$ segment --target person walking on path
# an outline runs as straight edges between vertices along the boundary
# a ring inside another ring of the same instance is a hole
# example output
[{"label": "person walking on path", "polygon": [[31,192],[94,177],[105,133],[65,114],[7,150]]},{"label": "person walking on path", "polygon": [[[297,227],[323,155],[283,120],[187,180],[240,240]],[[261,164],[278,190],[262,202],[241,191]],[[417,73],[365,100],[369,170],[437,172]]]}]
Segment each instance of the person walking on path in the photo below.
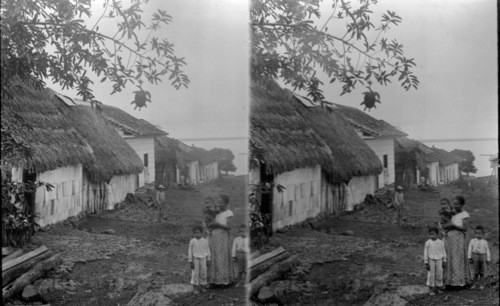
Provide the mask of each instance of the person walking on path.
[{"label": "person walking on path", "polygon": [[192,271],[191,284],[193,285],[195,294],[206,291],[205,287],[207,286],[207,267],[209,267],[211,262],[211,254],[208,243],[206,239],[202,237],[203,228],[200,226],[195,226],[193,229],[193,233],[194,237],[189,241],[188,256],[189,263]]},{"label": "person walking on path", "polygon": [[158,222],[160,223],[163,221],[164,217],[164,211],[167,207],[166,199],[165,190],[164,186],[160,184],[157,188],[156,191],[155,199],[155,203],[158,208]]},{"label": "person walking on path", "polygon": [[453,202],[453,205],[455,214],[452,216],[451,223],[443,225],[443,229],[448,233],[444,239],[445,248],[448,259],[448,267],[445,269],[444,280],[446,286],[452,286],[463,287],[470,284],[472,276],[467,256],[466,233],[469,226],[469,214],[463,210],[465,203],[465,199],[461,196],[456,196]]},{"label": "person walking on path", "polygon": [[209,224],[208,227],[211,231],[208,239],[212,258],[212,263],[208,273],[208,280],[211,285],[229,285],[234,281],[235,275],[233,264],[231,257],[231,251],[230,234],[232,217],[234,216],[233,212],[229,209],[229,197],[226,195],[220,195],[218,205],[219,212],[216,216],[215,221]]},{"label": "person walking on path", "polygon": [[474,275],[473,284],[471,289],[476,289],[479,283],[479,290],[484,290],[484,286],[483,284],[485,275],[489,264],[491,260],[491,256],[488,244],[488,242],[483,238],[484,234],[484,228],[481,226],[477,226],[475,230],[475,238],[471,239],[469,243],[468,251],[468,255],[469,263],[473,265],[474,269]]},{"label": "person walking on path", "polygon": [[442,293],[443,281],[443,268],[445,268],[447,259],[445,248],[443,241],[437,238],[438,236],[438,229],[434,227],[428,229],[430,239],[426,241],[424,249],[424,263],[428,272],[427,280],[426,284],[430,289],[430,295],[435,295],[437,291],[437,293]]},{"label": "person walking on path", "polygon": [[397,211],[397,224],[399,225],[402,219],[403,209],[403,207],[405,203],[404,196],[402,190],[404,189],[400,186],[397,186],[395,194],[394,204]]}]

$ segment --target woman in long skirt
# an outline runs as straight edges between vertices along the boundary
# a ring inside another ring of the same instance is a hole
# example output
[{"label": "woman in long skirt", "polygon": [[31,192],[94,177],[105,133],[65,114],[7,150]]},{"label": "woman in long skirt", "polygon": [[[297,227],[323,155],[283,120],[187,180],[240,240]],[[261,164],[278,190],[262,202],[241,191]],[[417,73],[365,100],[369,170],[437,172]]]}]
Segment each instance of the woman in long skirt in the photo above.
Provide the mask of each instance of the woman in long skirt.
[{"label": "woman in long skirt", "polygon": [[208,282],[212,285],[228,285],[232,283],[235,277],[233,264],[231,256],[230,229],[231,231],[231,220],[233,216],[233,212],[228,209],[229,201],[229,197],[226,195],[220,195],[218,204],[220,212],[216,216],[215,221],[208,225],[211,230],[211,234],[209,236],[209,245],[212,258],[212,262],[208,272]]},{"label": "woman in long skirt", "polygon": [[448,260],[447,266],[444,272],[444,284],[447,286],[465,286],[471,283],[471,272],[467,257],[466,231],[467,231],[469,224],[469,214],[462,209],[465,204],[465,199],[461,196],[456,196],[453,202],[455,213],[451,219],[451,223],[443,226],[443,227],[448,233],[444,239],[445,248]]}]

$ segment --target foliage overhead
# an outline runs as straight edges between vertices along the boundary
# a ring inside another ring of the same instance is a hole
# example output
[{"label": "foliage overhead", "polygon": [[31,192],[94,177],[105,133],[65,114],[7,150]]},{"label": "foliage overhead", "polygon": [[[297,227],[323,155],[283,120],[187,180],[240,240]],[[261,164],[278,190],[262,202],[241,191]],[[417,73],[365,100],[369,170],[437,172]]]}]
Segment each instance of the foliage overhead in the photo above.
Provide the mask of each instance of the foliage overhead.
[{"label": "foliage overhead", "polygon": [[[376,102],[380,103],[378,94],[373,89],[376,84],[384,86],[396,79],[404,89],[418,88],[419,82],[412,69],[416,66],[414,59],[406,58],[403,52],[403,45],[386,35],[389,30],[402,22],[402,18],[392,11],[385,12],[377,23],[371,7],[378,2],[374,0],[349,1],[345,0],[307,0],[303,1],[289,0],[252,0],[250,14],[251,36],[251,79],[258,80],[267,78],[278,79],[292,86],[294,90],[307,90],[310,97],[315,101],[323,101],[323,80],[327,78],[330,84],[336,82],[342,86],[341,95],[351,92],[357,86],[363,86],[368,89],[361,104],[370,109],[374,107]],[[327,4],[331,6],[326,21],[320,13]]]},{"label": "foliage overhead", "polygon": [[[63,89],[75,88],[84,101],[97,102],[91,88],[95,81],[112,83],[111,94],[122,91],[129,82],[138,88],[133,102],[138,108],[145,107],[150,93],[142,88],[143,83],[157,84],[166,78],[175,89],[188,86],[189,80],[183,69],[186,64],[184,58],[177,57],[174,51],[174,44],[164,37],[159,36],[159,30],[171,22],[173,18],[164,10],[158,9],[147,22],[143,17],[144,13],[142,7],[149,0],[131,0],[126,4],[119,0],[91,1],[87,0],[1,0],[1,86],[2,96],[11,95],[15,90],[15,83],[19,79],[37,88],[43,88],[47,80],[61,85]],[[109,26],[109,22],[115,22],[115,26]]]},{"label": "foliage overhead", "polygon": [[463,159],[464,160],[459,163],[459,171],[463,172],[469,175],[469,173],[476,173],[477,169],[474,164],[475,157],[472,152],[472,151],[468,150],[454,149],[451,153]]},{"label": "foliage overhead", "polygon": [[233,162],[233,161],[235,157],[231,150],[227,149],[218,148],[214,148],[209,151],[212,155],[213,155],[217,157],[218,161],[218,166],[220,170],[226,172],[226,174],[229,172],[235,172],[237,168],[236,167]]}]

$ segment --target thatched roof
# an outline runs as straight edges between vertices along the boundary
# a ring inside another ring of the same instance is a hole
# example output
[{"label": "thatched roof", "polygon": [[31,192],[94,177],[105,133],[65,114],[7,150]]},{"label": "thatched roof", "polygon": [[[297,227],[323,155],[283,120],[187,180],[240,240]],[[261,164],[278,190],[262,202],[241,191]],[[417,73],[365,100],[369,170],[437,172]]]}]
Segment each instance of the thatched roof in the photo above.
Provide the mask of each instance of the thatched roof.
[{"label": "thatched roof", "polygon": [[218,157],[213,154],[209,151],[205,149],[199,147],[193,146],[195,145],[189,146],[187,145],[182,142],[179,142],[179,149],[183,152],[183,156],[186,161],[197,161],[202,165],[207,165],[218,161]]},{"label": "thatched roof", "polygon": [[143,119],[139,119],[118,108],[107,105],[103,105],[103,113],[109,121],[113,123],[117,127],[121,129],[126,132],[130,133],[136,136],[157,136],[168,135],[168,134],[147,121]]},{"label": "thatched roof", "polygon": [[462,159],[453,154],[443,149],[437,148],[433,146],[432,148],[433,152],[431,155],[432,156],[438,161],[440,165],[444,166],[448,166],[457,163],[459,163]]},{"label": "thatched roof", "polygon": [[390,124],[383,120],[376,119],[364,112],[356,108],[334,103],[328,102],[329,106],[334,109],[336,113],[340,115],[348,122],[353,126],[358,129],[375,137],[395,137],[393,138],[408,136],[407,134],[399,130]]},{"label": "thatched roof", "polygon": [[381,173],[382,164],[376,155],[356,133],[353,128],[336,113],[329,113],[324,109],[317,107],[307,107],[298,100],[291,91],[280,88],[275,82],[269,81],[266,85],[254,83],[251,87],[251,144],[254,153],[259,152],[257,158],[266,165],[268,170],[276,174],[303,167],[309,167],[320,165],[334,182],[347,182],[354,176],[361,176]]},{"label": "thatched roof", "polygon": [[461,158],[445,150],[434,147],[429,147],[418,141],[414,140],[405,137],[396,140],[396,152],[402,152],[413,153],[418,164],[420,169],[423,169],[427,163],[434,162],[438,162],[442,166],[447,166],[461,161]]},{"label": "thatched roof", "polygon": [[2,100],[2,110],[7,121],[2,123],[13,126],[23,126],[30,125],[32,129],[19,129],[15,137],[29,145],[33,153],[32,159],[28,166],[30,170],[40,173],[62,167],[82,164],[84,169],[90,180],[97,182],[108,181],[115,175],[138,173],[143,170],[143,165],[141,160],[133,150],[108,122],[94,109],[87,106],[68,106],[67,102],[60,99],[55,92],[49,89],[40,91],[20,85],[16,96]]},{"label": "thatched roof", "polygon": [[186,153],[180,149],[181,141],[165,136],[155,137],[155,163],[168,163],[175,159],[175,164],[181,167],[185,167],[186,163]]}]

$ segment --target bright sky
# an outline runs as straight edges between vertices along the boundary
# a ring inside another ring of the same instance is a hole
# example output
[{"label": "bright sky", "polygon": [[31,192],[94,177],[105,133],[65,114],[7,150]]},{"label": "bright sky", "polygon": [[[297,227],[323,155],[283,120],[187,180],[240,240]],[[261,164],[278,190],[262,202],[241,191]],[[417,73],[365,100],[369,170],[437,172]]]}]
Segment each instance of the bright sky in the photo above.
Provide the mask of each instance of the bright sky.
[{"label": "bright sky", "polygon": [[[415,58],[417,65],[415,71],[420,81],[419,89],[406,91],[395,83],[387,87],[374,87],[381,95],[382,104],[378,104],[377,109],[372,109],[369,114],[399,127],[413,138],[418,139],[469,138],[498,138],[497,130],[498,122],[498,97],[496,0],[422,0],[416,1],[404,0],[379,0],[378,4],[373,7],[374,13],[379,16],[387,10],[396,11],[403,21],[398,27],[393,27],[389,32],[390,37],[394,38],[404,45],[405,55],[409,58]],[[333,102],[359,107],[362,100],[361,89],[355,93],[339,97],[340,89],[334,88],[326,91],[327,99]]]},{"label": "bright sky", "polygon": [[[496,2],[492,0],[381,0],[372,8],[378,17],[387,10],[396,11],[403,19],[402,25],[392,29],[390,36],[404,44],[406,56],[415,59],[418,66],[415,70],[420,81],[419,89],[406,92],[396,84],[387,87],[373,88],[381,93],[382,104],[368,113],[374,117],[385,120],[398,127],[415,139],[472,138],[498,138],[498,98]],[[176,55],[185,57],[188,64],[185,70],[191,80],[190,88],[177,91],[166,83],[158,86],[146,86],[152,93],[153,102],[139,112],[131,106],[133,87],[127,88],[124,92],[110,96],[110,84],[96,84],[95,91],[97,98],[107,104],[119,107],[135,116],[160,126],[174,138],[183,139],[222,137],[245,137],[248,133],[248,67],[249,53],[248,2],[241,0],[171,0],[167,1],[151,0],[147,6],[164,8],[175,20],[165,28],[165,34],[175,45]],[[243,139],[227,141],[186,141],[209,149],[216,146],[231,149],[236,156],[235,162],[239,174],[245,173],[247,142]],[[325,89],[326,100],[357,107],[362,100],[362,89],[339,98],[340,89],[334,87]]]}]

